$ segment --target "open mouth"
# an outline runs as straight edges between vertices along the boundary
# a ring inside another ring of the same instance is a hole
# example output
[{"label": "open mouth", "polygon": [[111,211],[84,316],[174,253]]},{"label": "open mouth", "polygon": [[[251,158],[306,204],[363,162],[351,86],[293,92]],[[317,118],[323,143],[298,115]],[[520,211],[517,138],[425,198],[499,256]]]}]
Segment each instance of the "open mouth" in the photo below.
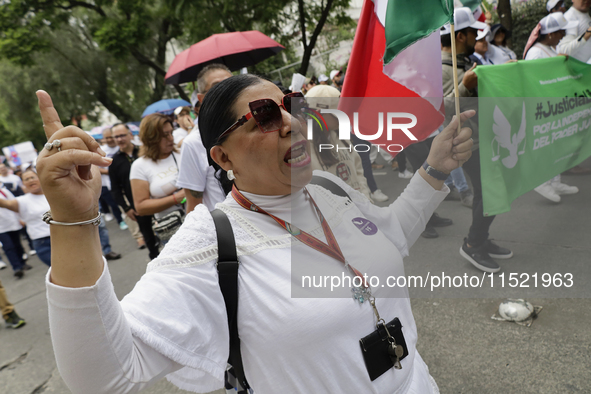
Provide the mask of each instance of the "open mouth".
[{"label": "open mouth", "polygon": [[291,167],[297,167],[304,166],[310,163],[311,161],[310,157],[307,152],[306,147],[306,141],[304,140],[293,144],[287,152],[284,157],[284,161]]}]

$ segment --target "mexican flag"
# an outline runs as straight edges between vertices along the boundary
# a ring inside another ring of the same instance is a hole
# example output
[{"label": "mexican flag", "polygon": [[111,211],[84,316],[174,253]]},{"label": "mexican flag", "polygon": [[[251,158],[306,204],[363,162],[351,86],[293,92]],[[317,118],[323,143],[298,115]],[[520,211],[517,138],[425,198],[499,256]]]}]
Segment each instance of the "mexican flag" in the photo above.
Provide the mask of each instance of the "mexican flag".
[{"label": "mexican flag", "polygon": [[[379,116],[375,113],[410,113],[416,117],[416,124],[408,129],[420,142],[436,131],[443,121],[442,108],[442,75],[440,37],[439,28],[451,20],[453,13],[453,0],[365,0],[359,22],[340,100],[339,109],[347,113],[353,119],[352,113],[358,112],[359,132],[364,135],[376,135],[379,128]],[[398,144],[405,147],[416,141],[409,138],[407,134],[395,130],[390,133],[382,133],[380,138],[370,141],[375,144]],[[407,119],[401,118],[393,123],[412,123]],[[383,120],[382,126],[386,129],[388,120]],[[396,152],[389,151],[395,156]]]}]

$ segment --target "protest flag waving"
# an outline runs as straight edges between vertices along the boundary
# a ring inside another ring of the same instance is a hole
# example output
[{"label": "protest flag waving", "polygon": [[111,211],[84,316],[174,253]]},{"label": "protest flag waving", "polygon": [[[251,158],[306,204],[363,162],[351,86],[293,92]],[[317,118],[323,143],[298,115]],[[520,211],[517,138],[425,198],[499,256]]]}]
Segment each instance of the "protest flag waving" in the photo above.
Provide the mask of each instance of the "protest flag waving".
[{"label": "protest flag waving", "polygon": [[[413,140],[405,133],[382,133],[380,138],[372,139],[371,143],[388,145],[395,144],[405,147],[418,140],[423,140],[439,127],[444,120],[441,112],[442,96],[441,57],[439,28],[450,20],[453,14],[453,0],[365,0],[362,10],[344,83],[339,109],[347,113],[353,120],[352,113],[359,112],[359,131],[364,135],[374,135],[379,126],[375,113],[379,111],[391,111],[395,108],[397,113],[410,113],[416,117],[416,123],[410,130],[417,140]],[[394,155],[397,153],[394,148],[390,153]],[[383,98],[378,100],[369,98]]]}]

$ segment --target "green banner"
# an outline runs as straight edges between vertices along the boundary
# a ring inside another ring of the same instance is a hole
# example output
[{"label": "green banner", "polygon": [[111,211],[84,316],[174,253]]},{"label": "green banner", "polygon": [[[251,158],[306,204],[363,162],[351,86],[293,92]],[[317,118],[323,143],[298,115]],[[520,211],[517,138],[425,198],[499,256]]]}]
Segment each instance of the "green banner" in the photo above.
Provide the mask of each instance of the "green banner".
[{"label": "green banner", "polygon": [[575,59],[560,56],[546,59],[523,61],[495,66],[477,66],[479,99],[478,103],[479,139],[484,215],[493,215],[509,211],[511,203],[514,199],[578,164],[591,155],[591,66]]}]

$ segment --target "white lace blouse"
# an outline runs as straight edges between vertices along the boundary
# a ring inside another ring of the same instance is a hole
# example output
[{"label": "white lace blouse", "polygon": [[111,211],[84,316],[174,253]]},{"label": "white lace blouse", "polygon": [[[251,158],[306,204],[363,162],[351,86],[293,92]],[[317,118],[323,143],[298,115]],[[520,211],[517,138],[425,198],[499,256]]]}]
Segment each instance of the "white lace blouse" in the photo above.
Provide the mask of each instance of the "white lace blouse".
[{"label": "white lace blouse", "polygon": [[[373,287],[378,309],[386,321],[399,317],[410,355],[402,361],[402,370],[391,369],[373,382],[368,377],[358,340],[375,330],[375,319],[370,304],[356,304],[347,285],[338,288],[302,286],[303,277],[349,277],[342,263],[310,248],[291,236],[268,216],[242,208],[230,196],[217,207],[229,216],[236,238],[239,261],[239,303],[238,322],[245,373],[255,393],[310,393],[333,392],[384,393],[438,393],[437,388],[416,349],[417,335],[406,288]],[[208,392],[222,387],[229,345],[225,305],[218,285],[216,232],[210,214],[201,204],[188,218],[157,259],[149,264],[147,272],[122,301],[117,302],[106,263],[104,273],[94,286],[76,289],[59,287],[47,280],[51,332],[59,370],[73,393],[119,393],[136,392],[165,376],[179,388],[196,392]],[[318,186],[307,187],[330,225],[347,261],[361,272],[376,277],[385,285],[387,276],[404,275],[402,259],[423,230],[427,221],[449,190],[436,191],[417,173],[402,195],[388,208],[377,207],[337,178],[327,173],[315,172],[336,182],[352,196],[353,203]],[[266,210],[325,241],[322,229],[306,194],[301,192],[277,197],[245,195]]]}]

